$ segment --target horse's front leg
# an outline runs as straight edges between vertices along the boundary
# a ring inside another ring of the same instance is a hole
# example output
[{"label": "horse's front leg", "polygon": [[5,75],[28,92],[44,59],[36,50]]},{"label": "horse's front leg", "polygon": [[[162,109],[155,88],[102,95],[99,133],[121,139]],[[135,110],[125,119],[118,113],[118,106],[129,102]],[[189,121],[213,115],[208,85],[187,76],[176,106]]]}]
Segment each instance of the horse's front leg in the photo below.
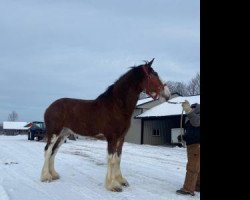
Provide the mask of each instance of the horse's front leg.
[{"label": "horse's front leg", "polygon": [[120,192],[122,191],[122,186],[127,186],[129,185],[127,181],[122,175],[120,168],[121,156],[122,148],[124,140],[125,139],[120,139],[122,140],[114,141],[108,141],[108,169],[106,177],[106,187],[108,190]]},{"label": "horse's front leg", "polygon": [[115,170],[116,174],[116,179],[121,185],[126,187],[130,185],[128,183],[127,181],[122,175],[120,167],[121,157],[122,153],[122,149],[124,141],[124,138],[123,138],[117,142],[117,152],[118,158],[117,169]]}]

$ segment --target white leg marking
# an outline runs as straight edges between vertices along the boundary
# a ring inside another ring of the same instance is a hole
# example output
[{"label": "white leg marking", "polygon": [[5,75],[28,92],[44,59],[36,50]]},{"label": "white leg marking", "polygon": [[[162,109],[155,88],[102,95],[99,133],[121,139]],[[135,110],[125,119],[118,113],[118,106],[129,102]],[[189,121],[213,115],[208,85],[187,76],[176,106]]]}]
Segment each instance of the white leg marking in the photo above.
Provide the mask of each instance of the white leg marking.
[{"label": "white leg marking", "polygon": [[63,128],[59,135],[59,136],[61,139],[60,138],[60,142],[57,146],[53,153],[53,154],[49,160],[49,171],[51,175],[53,180],[59,179],[60,177],[58,173],[57,173],[55,169],[54,164],[55,157],[60,147],[64,142],[66,138],[67,137],[71,134],[73,134],[73,130],[72,132],[71,130],[67,128]]},{"label": "white leg marking", "polygon": [[49,161],[49,171],[52,177],[52,180],[55,180],[60,178],[59,174],[55,171],[54,165],[55,153],[51,156],[51,157]]},{"label": "white leg marking", "polygon": [[49,161],[51,156],[52,150],[53,147],[55,143],[58,138],[58,136],[54,135],[53,136],[53,137],[49,146],[48,145],[48,149],[45,152],[45,159],[41,174],[41,181],[50,181],[48,182],[52,181],[52,175],[50,174],[49,167]]},{"label": "white leg marking", "polygon": [[108,190],[115,191],[122,191],[122,187],[120,183],[116,180],[116,175],[115,171],[117,171],[117,166],[118,158],[117,153],[113,154],[108,155],[108,171],[106,177],[106,187]]},{"label": "white leg marking", "polygon": [[106,187],[108,190],[115,191],[122,191],[122,186],[128,186],[128,183],[126,179],[122,177],[121,171],[120,168],[120,164],[121,158],[115,153],[116,154],[112,154],[108,155],[108,169],[106,177]]},{"label": "white leg marking", "polygon": [[118,157],[116,153],[117,158],[116,156],[115,159],[114,172],[114,176],[116,180],[117,181],[123,186],[127,186],[129,185],[127,181],[122,175],[120,167],[121,157],[122,156]]}]

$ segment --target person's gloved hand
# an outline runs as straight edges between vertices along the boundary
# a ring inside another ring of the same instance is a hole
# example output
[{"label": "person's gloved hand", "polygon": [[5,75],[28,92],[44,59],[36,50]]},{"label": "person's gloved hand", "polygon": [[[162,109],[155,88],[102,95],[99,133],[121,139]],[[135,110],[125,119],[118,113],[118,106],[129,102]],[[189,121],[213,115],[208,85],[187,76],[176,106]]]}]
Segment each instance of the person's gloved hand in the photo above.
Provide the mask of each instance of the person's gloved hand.
[{"label": "person's gloved hand", "polygon": [[184,110],[186,114],[192,111],[192,107],[191,109],[190,104],[186,99],[182,104],[183,110]]}]

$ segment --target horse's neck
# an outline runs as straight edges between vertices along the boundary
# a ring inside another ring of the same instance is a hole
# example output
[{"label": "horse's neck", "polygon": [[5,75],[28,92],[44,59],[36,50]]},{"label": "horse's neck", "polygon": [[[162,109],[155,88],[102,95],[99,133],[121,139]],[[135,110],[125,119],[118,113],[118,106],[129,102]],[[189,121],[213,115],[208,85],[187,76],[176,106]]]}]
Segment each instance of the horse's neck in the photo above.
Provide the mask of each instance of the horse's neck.
[{"label": "horse's neck", "polygon": [[139,88],[139,84],[138,80],[137,80],[129,84],[125,84],[118,86],[115,87],[114,92],[115,98],[119,100],[117,102],[122,110],[125,110],[128,115],[132,115],[133,112],[137,102],[139,98],[139,93],[140,95],[141,89]]},{"label": "horse's neck", "polygon": [[111,104],[117,108],[119,108],[122,112],[123,113],[127,115],[132,115],[133,112],[137,102],[138,101],[140,92],[142,92],[141,84],[142,78],[139,77],[134,74],[134,71],[130,71],[130,72],[122,76],[121,78],[108,88],[108,90],[106,91],[98,97],[97,97],[96,101],[98,102],[102,102],[102,104],[107,104],[108,107]]}]

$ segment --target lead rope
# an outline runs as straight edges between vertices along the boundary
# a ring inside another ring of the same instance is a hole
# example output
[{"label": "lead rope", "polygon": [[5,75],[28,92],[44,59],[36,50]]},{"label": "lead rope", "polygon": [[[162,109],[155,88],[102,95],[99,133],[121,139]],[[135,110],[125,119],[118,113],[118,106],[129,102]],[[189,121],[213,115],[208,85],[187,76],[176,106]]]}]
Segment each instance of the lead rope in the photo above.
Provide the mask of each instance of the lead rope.
[{"label": "lead rope", "polygon": [[[186,147],[186,143],[183,139],[184,132],[184,128],[182,128],[183,114],[184,111],[182,107],[181,119],[180,120],[181,135],[181,143],[183,147]],[[176,102],[168,101],[168,103],[175,104],[181,104],[184,102]]]},{"label": "lead rope", "polygon": [[181,134],[181,143],[183,147],[186,147],[186,144],[184,140],[183,139],[184,129],[182,128],[183,114],[184,110],[182,108],[181,118],[180,122]]}]

